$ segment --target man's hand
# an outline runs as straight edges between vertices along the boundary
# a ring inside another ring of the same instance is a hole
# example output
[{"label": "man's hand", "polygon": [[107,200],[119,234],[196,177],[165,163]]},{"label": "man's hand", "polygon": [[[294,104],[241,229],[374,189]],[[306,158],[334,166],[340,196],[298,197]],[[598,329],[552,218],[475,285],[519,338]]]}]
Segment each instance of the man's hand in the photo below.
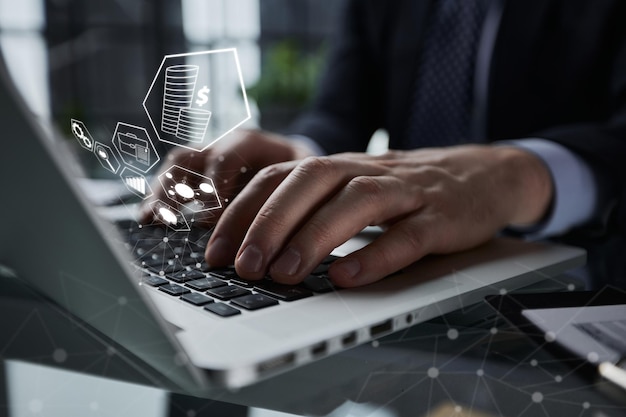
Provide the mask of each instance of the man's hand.
[{"label": "man's hand", "polygon": [[[269,165],[281,162],[304,158],[313,154],[312,150],[297,142],[292,141],[282,136],[268,132],[248,130],[238,130],[204,151],[200,152],[178,148],[167,155],[167,160],[164,164],[166,169],[174,165],[181,166],[198,174],[211,178],[215,183],[222,200],[228,201],[232,199],[259,170]],[[155,194],[143,204],[140,215],[140,221],[144,223],[152,222],[154,215],[149,205],[150,202],[158,200],[168,201],[165,190],[156,182],[153,187]],[[220,213],[211,211],[210,216],[199,220],[210,225],[216,221]]]},{"label": "man's hand", "polygon": [[224,211],[209,242],[206,253],[207,262],[214,266],[234,264],[239,275],[248,279],[259,279],[268,273],[278,282],[293,284],[301,281],[335,248],[370,224],[384,227],[384,233],[368,246],[333,263],[329,270],[330,279],[339,286],[350,287],[372,283],[431,253],[443,254],[464,250],[485,242],[505,226],[531,224],[540,220],[549,207],[553,191],[549,172],[540,160],[531,154],[514,147],[471,146],[392,152],[376,157],[360,154],[341,154],[275,164],[261,170]]}]

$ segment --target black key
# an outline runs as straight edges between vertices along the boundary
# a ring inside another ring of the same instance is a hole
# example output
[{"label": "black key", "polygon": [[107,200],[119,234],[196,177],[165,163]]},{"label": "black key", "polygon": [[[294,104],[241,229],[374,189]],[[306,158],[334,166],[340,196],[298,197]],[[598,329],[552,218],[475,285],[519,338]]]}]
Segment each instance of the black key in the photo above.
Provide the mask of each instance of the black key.
[{"label": "black key", "polygon": [[326,274],[328,271],[330,265],[328,264],[323,264],[323,263],[319,265],[310,273],[313,275],[317,275]]},{"label": "black key", "polygon": [[179,296],[190,292],[190,290],[186,288],[176,284],[168,283],[170,284],[166,284],[159,287],[159,290],[166,292],[168,294],[175,296]]},{"label": "black key", "polygon": [[195,305],[198,306],[207,305],[205,304],[214,303],[212,299],[204,295],[197,293],[187,293],[183,295],[182,295],[181,299],[185,301]]},{"label": "black key", "polygon": [[247,295],[251,293],[250,291],[240,287],[236,286],[229,285],[227,286],[221,287],[213,289],[207,291],[208,294],[213,296],[222,300],[229,300],[233,298],[242,296]]},{"label": "black key", "polygon": [[196,270],[186,271],[188,270],[183,270],[167,276],[172,280],[178,282],[186,282],[192,280],[200,279],[205,277],[204,273]]},{"label": "black key", "polygon": [[212,269],[209,271],[209,275],[211,275],[217,278],[222,279],[228,280],[234,278],[239,278],[234,269]]},{"label": "black key", "polygon": [[223,317],[228,317],[236,315],[241,314],[241,311],[233,307],[226,304],[217,302],[218,303],[212,303],[204,307],[204,309],[211,312]]},{"label": "black key", "polygon": [[239,278],[234,278],[230,280],[231,285],[232,284],[235,284],[239,286],[247,288],[251,288],[254,287],[255,283],[255,281],[243,280],[245,279]]},{"label": "black key", "polygon": [[203,260],[198,262],[192,265],[193,270],[194,269],[196,269],[203,272],[207,272],[211,270],[211,267]]},{"label": "black key", "polygon": [[232,300],[231,299],[231,303],[243,308],[250,310],[255,310],[279,304],[278,301],[265,295],[261,294],[251,294],[245,296],[239,297]]},{"label": "black key", "polygon": [[177,262],[176,263],[161,265],[163,266],[153,267],[148,267],[148,269],[160,275],[168,275],[185,270],[185,267],[181,264]]},{"label": "black key", "polygon": [[148,256],[150,257],[144,257],[146,258],[140,260],[140,264],[145,267],[150,268],[161,268],[166,265],[168,265],[168,260],[161,257],[153,257],[155,258]]},{"label": "black key", "polygon": [[143,283],[144,282],[151,286],[156,287],[169,283],[170,282],[160,277],[154,276],[148,276],[143,279]]},{"label": "black key", "polygon": [[322,260],[321,264],[329,264],[333,262],[338,259],[340,258],[338,257],[333,255],[329,255],[323,260]]},{"label": "black key", "polygon": [[191,281],[186,283],[186,286],[198,291],[204,291],[215,288],[221,287],[227,285],[227,283],[223,281],[213,277],[206,277],[208,278],[203,278]]},{"label": "black key", "polygon": [[298,286],[281,284],[266,280],[261,280],[255,286],[257,291],[278,299],[282,301],[292,301],[312,296],[313,292],[309,289]]},{"label": "black key", "polygon": [[320,275],[316,276],[314,275],[310,275],[303,280],[302,285],[312,291],[318,293],[324,293],[329,292],[335,290],[335,288],[326,275]]}]

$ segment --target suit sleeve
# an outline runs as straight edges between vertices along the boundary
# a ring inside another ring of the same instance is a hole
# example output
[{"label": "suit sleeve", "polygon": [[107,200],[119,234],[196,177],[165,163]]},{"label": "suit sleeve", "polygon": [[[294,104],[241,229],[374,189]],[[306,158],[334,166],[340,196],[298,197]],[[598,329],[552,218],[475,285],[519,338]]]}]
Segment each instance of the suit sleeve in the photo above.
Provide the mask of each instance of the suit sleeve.
[{"label": "suit sleeve", "polygon": [[377,108],[382,101],[381,73],[378,68],[372,43],[372,33],[377,25],[371,22],[373,13],[369,5],[370,1],[356,0],[345,3],[337,30],[333,38],[327,66],[320,82],[311,108],[292,125],[289,133],[302,135],[312,139],[320,145],[328,154],[348,151],[357,152],[364,151],[372,134],[381,124],[381,113]]}]

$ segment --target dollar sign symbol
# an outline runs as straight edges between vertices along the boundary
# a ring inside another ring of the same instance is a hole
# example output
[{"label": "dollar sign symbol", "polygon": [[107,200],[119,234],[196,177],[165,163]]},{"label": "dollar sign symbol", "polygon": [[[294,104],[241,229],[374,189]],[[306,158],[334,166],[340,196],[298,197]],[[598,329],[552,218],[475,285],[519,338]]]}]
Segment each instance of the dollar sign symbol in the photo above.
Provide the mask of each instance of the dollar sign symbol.
[{"label": "dollar sign symbol", "polygon": [[208,102],[208,98],[207,95],[210,91],[210,89],[205,85],[199,90],[198,95],[198,100],[197,98],[196,103],[200,106],[202,106]]}]

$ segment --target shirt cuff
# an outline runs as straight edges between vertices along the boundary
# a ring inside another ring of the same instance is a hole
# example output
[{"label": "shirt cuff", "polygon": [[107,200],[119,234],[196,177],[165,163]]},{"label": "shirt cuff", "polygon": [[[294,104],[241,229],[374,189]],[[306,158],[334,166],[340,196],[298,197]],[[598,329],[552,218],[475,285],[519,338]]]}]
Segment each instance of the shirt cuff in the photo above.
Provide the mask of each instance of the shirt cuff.
[{"label": "shirt cuff", "polygon": [[514,146],[532,153],[541,159],[547,167],[551,175],[554,187],[554,194],[550,213],[539,223],[530,228],[516,227],[509,227],[511,231],[524,234],[531,239],[539,239],[562,234],[573,228],[591,220],[595,214],[598,195],[598,187],[595,175],[588,165],[584,160],[564,146],[548,140],[536,138],[518,140],[500,141],[499,144]]}]

